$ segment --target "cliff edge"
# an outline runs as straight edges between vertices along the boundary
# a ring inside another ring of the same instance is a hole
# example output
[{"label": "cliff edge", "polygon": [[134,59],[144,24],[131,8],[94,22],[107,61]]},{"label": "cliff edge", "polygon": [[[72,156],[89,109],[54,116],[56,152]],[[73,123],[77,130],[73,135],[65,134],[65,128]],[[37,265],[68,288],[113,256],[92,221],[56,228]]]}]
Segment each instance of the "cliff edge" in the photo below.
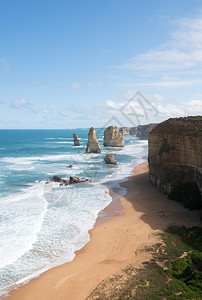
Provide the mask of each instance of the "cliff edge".
[{"label": "cliff edge", "polygon": [[180,184],[189,183],[196,183],[200,192],[202,193],[202,116],[194,116],[196,117],[172,118],[167,120],[157,125],[149,134],[149,151],[148,155],[149,169],[150,180],[162,191],[166,193],[171,193],[172,188]]}]

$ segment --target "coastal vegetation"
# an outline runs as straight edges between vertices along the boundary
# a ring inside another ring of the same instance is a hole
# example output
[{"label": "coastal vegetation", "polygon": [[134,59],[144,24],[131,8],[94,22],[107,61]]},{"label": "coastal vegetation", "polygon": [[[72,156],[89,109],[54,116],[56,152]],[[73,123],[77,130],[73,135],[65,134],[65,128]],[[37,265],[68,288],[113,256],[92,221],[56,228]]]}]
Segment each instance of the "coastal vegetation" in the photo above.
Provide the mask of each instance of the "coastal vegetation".
[{"label": "coastal vegetation", "polygon": [[152,260],[144,262],[143,267],[137,270],[132,264],[124,269],[118,274],[116,274],[103,281],[93,292],[88,298],[88,300],[97,299],[110,299],[117,300],[132,299],[136,300],[149,299],[157,300],[158,299],[178,300],[183,299],[202,299],[202,228],[198,227],[187,228],[183,227],[169,227],[161,236],[161,242],[151,247],[144,249],[152,253]]},{"label": "coastal vegetation", "polygon": [[168,196],[169,199],[182,203],[183,206],[192,210],[201,208],[202,198],[199,190],[197,185],[194,183],[189,182],[187,183],[183,183],[176,186],[172,189]]}]

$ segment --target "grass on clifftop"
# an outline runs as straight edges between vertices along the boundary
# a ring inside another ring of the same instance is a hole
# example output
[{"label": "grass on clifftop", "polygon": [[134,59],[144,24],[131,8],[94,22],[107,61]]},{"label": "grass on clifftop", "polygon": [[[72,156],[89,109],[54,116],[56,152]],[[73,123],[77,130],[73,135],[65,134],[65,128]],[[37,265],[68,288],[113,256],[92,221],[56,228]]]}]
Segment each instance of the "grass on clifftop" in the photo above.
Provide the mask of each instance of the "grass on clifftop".
[{"label": "grass on clifftop", "polygon": [[190,121],[188,120],[195,121],[202,121],[202,116],[198,115],[199,116],[191,116],[176,118],[176,121],[178,119],[183,120],[187,121],[185,120]]},{"label": "grass on clifftop", "polygon": [[145,262],[142,268],[137,270],[132,265],[127,267],[118,274],[110,277],[102,282],[87,299],[89,300],[96,299],[124,300],[127,299],[142,300],[151,299],[156,300],[160,299],[165,300],[195,299],[197,300],[202,299],[202,228],[196,227],[189,228],[181,227],[171,227],[161,236],[162,240],[162,244],[158,244],[147,250],[153,253],[153,259],[148,262]]}]

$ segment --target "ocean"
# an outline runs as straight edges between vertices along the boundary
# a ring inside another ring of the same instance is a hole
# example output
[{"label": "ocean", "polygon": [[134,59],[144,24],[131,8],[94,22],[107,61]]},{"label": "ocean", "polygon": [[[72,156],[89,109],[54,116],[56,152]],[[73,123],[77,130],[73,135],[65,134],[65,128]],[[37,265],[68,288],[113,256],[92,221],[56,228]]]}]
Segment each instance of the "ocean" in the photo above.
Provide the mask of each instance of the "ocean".
[{"label": "ocean", "polygon": [[[125,180],[131,173],[135,166],[147,160],[147,141],[142,141],[134,136],[125,136],[125,148],[117,148],[103,147],[103,130],[97,130],[97,135],[101,148],[102,154],[85,154],[88,137],[88,129],[68,129],[64,130],[0,130],[0,296],[4,295],[17,285],[26,282],[50,268],[72,260],[75,255],[75,251],[81,249],[89,240],[89,230],[93,228],[98,214],[112,201],[107,187],[103,183],[110,182],[107,186],[112,187]],[[55,182],[45,183],[55,175],[68,179],[70,175],[91,179],[87,182],[68,186],[60,186]],[[113,153],[118,165],[114,166],[104,164],[104,156],[108,153]],[[77,134],[80,140],[81,146],[74,148],[73,139],[73,131]],[[69,168],[70,163],[74,168]]]}]

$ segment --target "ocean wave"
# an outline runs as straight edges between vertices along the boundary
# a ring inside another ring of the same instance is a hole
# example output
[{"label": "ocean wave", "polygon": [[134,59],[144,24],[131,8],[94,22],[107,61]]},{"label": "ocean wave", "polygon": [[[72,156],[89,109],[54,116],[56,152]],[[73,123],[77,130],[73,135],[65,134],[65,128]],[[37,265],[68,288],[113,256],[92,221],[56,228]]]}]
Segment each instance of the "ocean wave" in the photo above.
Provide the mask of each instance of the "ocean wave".
[{"label": "ocean wave", "polygon": [[61,161],[66,160],[70,161],[70,160],[79,162],[85,161],[89,161],[89,159],[98,157],[99,155],[99,154],[90,153],[92,154],[78,153],[76,153],[78,154],[65,154],[51,155],[47,155],[36,157],[31,156],[29,157],[9,157],[1,158],[0,161],[12,164],[19,164],[23,165],[28,164],[32,164],[36,162],[43,161]]},{"label": "ocean wave", "polygon": [[[4,240],[3,249],[1,255],[2,258],[6,257],[6,260],[0,261],[2,268],[0,273],[4,274],[4,280],[0,284],[0,285],[9,287],[15,283],[21,283],[38,275],[47,269],[73,259],[75,255],[75,251],[81,249],[89,240],[89,230],[93,228],[96,219],[99,212],[111,202],[111,197],[108,192],[107,188],[102,185],[95,186],[87,183],[82,186],[73,186],[63,189],[51,184],[43,185],[43,193],[40,197],[40,189],[35,191],[35,196],[31,198],[20,199],[20,205],[17,203],[12,202],[12,216],[10,223],[15,229],[15,237],[4,232]],[[36,216],[40,216],[39,208],[39,204],[42,200],[48,203],[43,209],[43,214],[41,222],[36,227]],[[35,183],[39,188],[43,183]],[[6,275],[12,273],[12,276],[5,276]],[[15,208],[20,206],[20,210]],[[17,253],[14,249],[18,249]],[[24,243],[26,239],[27,244]]]},{"label": "ocean wave", "polygon": [[[7,199],[1,199],[1,210],[0,208],[1,217],[2,223],[1,221],[0,233],[3,243],[0,248],[0,268],[4,268],[8,265],[12,264],[16,261],[28,251],[30,250],[37,239],[37,235],[41,228],[45,214],[47,210],[47,201],[42,197],[43,191],[42,189],[37,187],[27,192],[21,194],[9,196]],[[17,203],[17,202],[21,201],[20,206]],[[3,204],[6,202],[6,205]]]},{"label": "ocean wave", "polygon": [[[0,271],[3,279],[0,283],[0,287],[10,286],[16,283],[22,283],[50,268],[73,259],[76,251],[85,245],[89,240],[89,230],[93,227],[99,212],[112,201],[107,188],[102,184],[107,182],[107,187],[111,186],[120,189],[117,181],[124,181],[131,174],[135,165],[146,160],[147,150],[147,141],[134,140],[131,144],[129,138],[124,148],[106,148],[101,144],[102,154],[85,154],[83,150],[78,147],[66,147],[67,151],[63,153],[54,148],[54,153],[36,155],[29,152],[31,156],[11,157],[4,157],[0,159],[1,173],[9,177],[9,184],[12,183],[12,176],[15,176],[17,193],[4,197],[2,192],[0,204],[4,209],[0,209],[1,219],[4,223],[2,228],[3,238],[0,248],[4,248],[0,254],[0,262],[3,267]],[[92,182],[81,183],[77,185],[62,186],[51,181],[47,184],[45,178],[49,178],[56,174],[64,179],[72,175],[81,177],[92,178]],[[58,138],[53,136],[45,138],[44,144],[54,143],[59,144],[73,144],[73,138]],[[105,165],[103,158],[108,153],[113,153],[119,165],[113,166]],[[25,179],[32,186],[19,188],[16,184],[20,183]],[[126,190],[121,189],[119,195],[125,194]],[[71,163],[74,168],[67,168]],[[16,175],[16,171],[24,171]],[[79,138],[84,142],[88,139]]]}]

